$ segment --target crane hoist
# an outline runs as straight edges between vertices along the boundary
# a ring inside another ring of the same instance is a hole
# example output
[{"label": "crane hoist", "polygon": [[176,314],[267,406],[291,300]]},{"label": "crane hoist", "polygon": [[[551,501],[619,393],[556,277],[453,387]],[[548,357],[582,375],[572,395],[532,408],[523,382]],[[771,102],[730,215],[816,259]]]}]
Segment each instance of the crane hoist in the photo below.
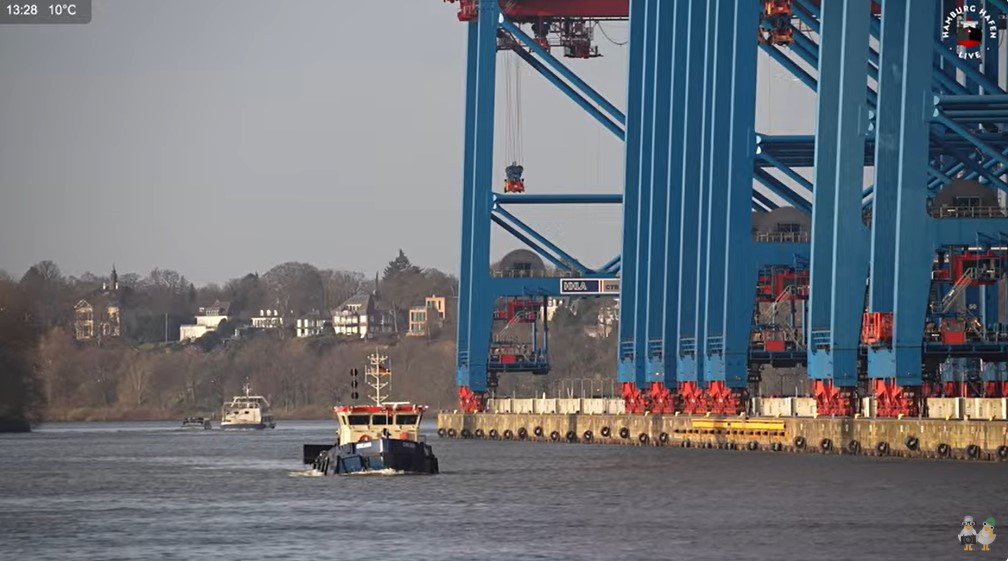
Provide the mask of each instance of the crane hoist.
[{"label": "crane hoist", "polygon": [[523,193],[525,189],[523,175],[524,167],[519,163],[522,159],[521,68],[522,62],[517,54],[512,51],[506,59],[505,66],[505,110],[506,160],[511,163],[505,167],[504,193]]}]

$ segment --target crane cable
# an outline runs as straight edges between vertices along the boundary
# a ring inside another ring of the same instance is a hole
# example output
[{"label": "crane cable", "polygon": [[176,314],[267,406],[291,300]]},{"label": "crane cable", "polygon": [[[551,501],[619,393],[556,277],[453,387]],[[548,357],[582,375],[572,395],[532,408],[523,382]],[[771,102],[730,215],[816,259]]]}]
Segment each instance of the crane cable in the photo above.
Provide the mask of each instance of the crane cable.
[{"label": "crane cable", "polygon": [[504,71],[505,77],[505,133],[506,165],[521,163],[523,156],[522,152],[521,107],[521,65],[517,54],[512,52],[505,59]]}]

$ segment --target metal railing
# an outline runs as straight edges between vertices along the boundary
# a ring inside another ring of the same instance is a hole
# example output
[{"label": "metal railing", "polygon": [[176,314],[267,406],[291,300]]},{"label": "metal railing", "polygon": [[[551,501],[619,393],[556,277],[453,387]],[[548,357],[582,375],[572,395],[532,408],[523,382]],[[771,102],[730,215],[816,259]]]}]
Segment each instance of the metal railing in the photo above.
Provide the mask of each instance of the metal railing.
[{"label": "metal railing", "polygon": [[933,217],[940,218],[1003,218],[1008,217],[1008,209],[997,206],[943,206],[937,207],[933,207],[929,210],[929,214]]},{"label": "metal railing", "polygon": [[810,233],[806,231],[794,232],[767,232],[757,231],[753,233],[753,240],[757,242],[770,243],[776,242],[807,243],[810,239]]},{"label": "metal railing", "polygon": [[582,276],[578,271],[538,270],[491,270],[491,276],[497,278],[558,278],[577,277]]}]

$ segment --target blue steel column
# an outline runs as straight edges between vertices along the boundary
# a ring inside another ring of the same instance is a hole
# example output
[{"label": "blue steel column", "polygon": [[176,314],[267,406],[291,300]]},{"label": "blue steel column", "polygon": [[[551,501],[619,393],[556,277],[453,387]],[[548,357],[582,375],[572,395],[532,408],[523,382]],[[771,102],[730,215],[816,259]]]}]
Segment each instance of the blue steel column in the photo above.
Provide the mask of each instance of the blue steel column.
[{"label": "blue steel column", "polygon": [[861,216],[862,184],[867,116],[866,87],[870,7],[870,0],[824,0],[822,8],[815,163],[816,167],[812,230],[808,366],[810,378],[840,387],[855,387],[857,382],[857,355],[867,269],[867,239]]},{"label": "blue steel column", "polygon": [[750,324],[758,266],[752,247],[751,218],[750,202],[753,182],[752,172],[755,155],[755,124],[758,44],[751,40],[746,32],[757,27],[759,19],[759,4],[745,0],[735,0],[733,37],[731,134],[728,167],[730,171],[725,223],[727,246],[723,257],[725,272],[723,334],[723,360],[726,385],[733,389],[745,388],[748,380],[748,359]]},{"label": "blue steel column", "polygon": [[456,381],[458,386],[479,394],[487,390],[487,366],[493,302],[489,276],[491,194],[493,153],[496,45],[499,10],[497,0],[480,0],[478,20],[469,24],[468,46],[464,172],[463,183],[463,224],[460,278],[459,320]]},{"label": "blue steel column", "polygon": [[[873,270],[888,274],[889,267],[883,267],[878,261],[889,260],[893,262],[891,279],[873,277],[873,282],[888,282],[873,291],[872,310],[893,312],[893,347],[869,351],[869,377],[876,379],[894,379],[899,386],[921,386],[921,348],[935,238],[931,233],[932,222],[926,214],[929,121],[925,109],[930,100],[931,67],[919,64],[917,57],[931,48],[933,41],[931,27],[937,16],[934,1],[885,0],[880,45],[879,135],[875,197],[877,210],[873,222],[873,245],[892,244],[892,251],[873,251]],[[893,227],[882,230],[877,224],[882,221],[894,221]],[[879,216],[888,209],[890,214]]]},{"label": "blue steel column", "polygon": [[[635,19],[643,25],[643,35],[638,47],[642,51],[639,60],[642,85],[640,92],[640,110],[638,114],[627,118],[638,121],[639,142],[636,161],[627,160],[626,166],[637,165],[635,175],[639,184],[637,215],[635,294],[634,355],[635,376],[633,381],[635,386],[624,388],[635,396],[644,384],[648,359],[648,322],[651,311],[650,291],[651,267],[649,252],[652,240],[650,224],[655,185],[652,180],[653,140],[655,102],[657,38],[657,3],[646,0],[633,0],[635,10],[631,16],[631,26]],[[643,412],[641,408],[630,406],[632,412]],[[645,406],[641,399],[639,407]]]},{"label": "blue steel column", "polygon": [[[701,272],[703,291],[700,297],[703,303],[704,330],[698,330],[698,344],[702,344],[698,350],[704,357],[704,380],[708,387],[715,382],[724,382],[725,376],[722,349],[723,338],[725,274],[730,272],[724,259],[726,248],[726,229],[723,223],[730,189],[730,148],[733,132],[731,123],[734,46],[734,3],[730,1],[712,2],[715,10],[714,21],[709,23],[708,31],[714,39],[714,49],[709,61],[712,73],[707,108],[710,114],[710,122],[705,159],[706,168],[702,184],[704,194],[702,212],[704,225],[701,236],[706,239],[705,252],[701,257],[698,265]],[[748,193],[751,207],[752,183],[750,179]]]},{"label": "blue steel column", "polygon": [[[709,4],[700,2],[688,2],[688,9],[685,83],[688,84],[683,105],[684,117],[681,132],[682,159],[681,196],[680,258],[678,265],[679,308],[676,328],[679,338],[677,349],[677,376],[680,384],[698,384],[702,382],[698,369],[695,341],[696,333],[696,319],[699,309],[696,290],[697,276],[697,248],[699,241],[699,221],[700,169],[696,164],[702,157],[702,135],[704,99],[706,16]],[[683,48],[681,42],[677,48]]]},{"label": "blue steel column", "polygon": [[717,30],[718,9],[719,3],[710,1],[706,8],[706,15],[703,27],[706,33],[704,48],[703,100],[701,114],[701,141],[699,166],[700,170],[698,201],[695,211],[697,227],[694,261],[688,265],[696,268],[696,280],[694,290],[697,309],[694,319],[695,347],[698,375],[704,381],[706,350],[707,321],[706,296],[706,265],[709,240],[707,225],[709,221],[706,210],[710,204],[710,195],[709,176],[711,169],[710,157],[713,146],[715,106],[718,92],[714,88],[717,46],[719,42]]},{"label": "blue steel column", "polygon": [[642,149],[643,87],[643,59],[646,48],[644,41],[646,4],[644,0],[633,0],[630,6],[629,35],[628,87],[625,139],[625,168],[623,204],[623,226],[620,294],[618,381],[622,384],[635,383],[643,378],[644,356],[636,354],[637,338],[644,338],[646,334],[637,332],[637,313],[644,314],[645,310],[639,307],[641,297],[638,293],[638,241],[641,231],[641,216],[639,207],[644,196],[641,192],[639,161]]},{"label": "blue steel column", "polygon": [[672,98],[673,63],[673,41],[676,35],[675,20],[675,4],[651,0],[652,7],[649,11],[649,49],[653,53],[647,60],[647,72],[654,75],[653,110],[651,114],[651,136],[645,140],[652,150],[651,165],[649,170],[651,197],[648,236],[648,303],[646,333],[647,346],[646,384],[665,383],[663,350],[665,346],[663,339],[664,318],[668,312],[664,305],[665,296],[667,209],[670,195],[669,166],[669,133]]},{"label": "blue steel column", "polygon": [[672,25],[674,36],[671,57],[671,89],[669,123],[667,131],[669,191],[666,210],[665,229],[664,284],[662,350],[665,386],[673,391],[677,389],[678,379],[679,316],[681,239],[683,194],[682,174],[684,167],[684,126],[687,116],[686,100],[691,85],[687,71],[688,53],[691,37],[695,35],[689,25],[690,9],[695,2],[676,2]]}]

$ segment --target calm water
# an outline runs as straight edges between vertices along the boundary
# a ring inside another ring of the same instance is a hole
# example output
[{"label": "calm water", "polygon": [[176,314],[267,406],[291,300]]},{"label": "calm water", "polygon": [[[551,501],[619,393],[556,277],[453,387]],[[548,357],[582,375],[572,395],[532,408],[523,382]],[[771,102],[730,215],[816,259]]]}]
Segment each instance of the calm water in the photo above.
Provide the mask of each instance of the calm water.
[{"label": "calm water", "polygon": [[[437,476],[356,476],[328,478],[306,476],[300,463],[300,444],[332,440],[334,422],[283,422],[272,432],[179,431],[174,423],[49,424],[29,435],[0,435],[0,559],[216,559],[234,561],[254,559],[435,559],[590,559],[777,560],[840,559],[1005,559],[1008,555],[1008,464],[977,464],[676,449],[441,440],[431,436],[443,473]],[[980,521],[993,514],[1005,528],[989,552],[963,553],[955,538],[967,513]]]}]

